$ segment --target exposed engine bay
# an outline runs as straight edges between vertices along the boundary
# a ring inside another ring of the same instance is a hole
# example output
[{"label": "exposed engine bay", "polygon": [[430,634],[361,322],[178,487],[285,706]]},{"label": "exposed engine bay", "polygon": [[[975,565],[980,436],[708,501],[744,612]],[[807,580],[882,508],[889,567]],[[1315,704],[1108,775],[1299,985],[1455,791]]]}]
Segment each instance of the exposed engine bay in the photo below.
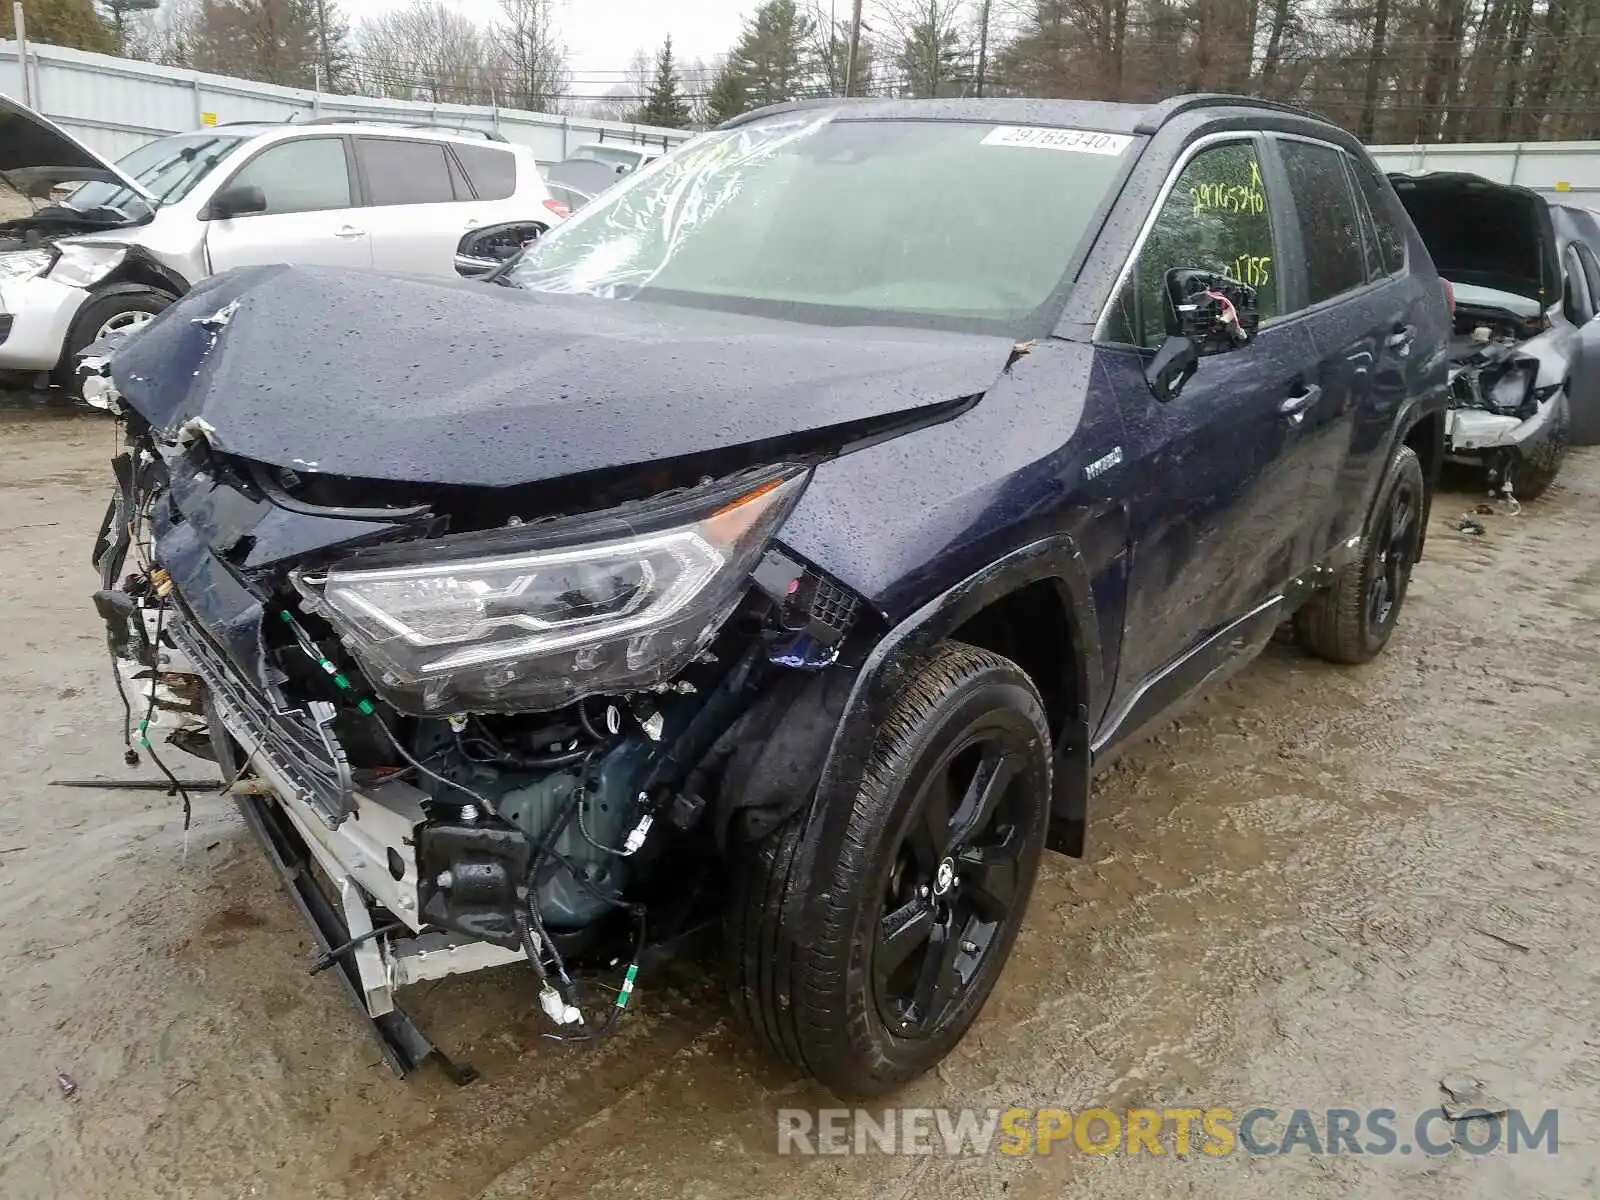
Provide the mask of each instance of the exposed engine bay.
[{"label": "exposed engine bay", "polygon": [[[302,905],[324,935],[322,966],[342,969],[399,1071],[436,1052],[395,1006],[392,991],[411,982],[521,960],[532,968],[554,1037],[582,1040],[605,1034],[626,1006],[645,947],[688,936],[714,907],[719,850],[732,838],[760,838],[802,804],[828,745],[848,673],[831,671],[864,610],[852,594],[768,541],[805,484],[804,463],[692,481],[669,495],[593,513],[508,515],[486,528],[481,505],[401,504],[362,509],[316,502],[339,482],[266,466],[216,450],[199,421],[167,439],[122,405],[99,346],[84,365],[99,377],[101,404],[123,417],[126,447],[114,464],[118,486],[96,546],[97,594],[130,715],[130,757],[146,751],[171,779],[159,741],[215,762],[281,869],[300,877]],[[583,967],[610,979],[604,999],[584,989]],[[785,739],[752,738],[783,721]]]},{"label": "exposed engine bay", "polygon": [[1447,453],[1459,461],[1483,464],[1492,488],[1503,491],[1511,487],[1519,450],[1549,438],[1558,424],[1558,406],[1563,403],[1561,374],[1549,364],[1551,347],[1545,344],[1548,321],[1542,313],[1520,316],[1502,309],[1467,305],[1457,301],[1451,347],[1451,408],[1447,417]]}]

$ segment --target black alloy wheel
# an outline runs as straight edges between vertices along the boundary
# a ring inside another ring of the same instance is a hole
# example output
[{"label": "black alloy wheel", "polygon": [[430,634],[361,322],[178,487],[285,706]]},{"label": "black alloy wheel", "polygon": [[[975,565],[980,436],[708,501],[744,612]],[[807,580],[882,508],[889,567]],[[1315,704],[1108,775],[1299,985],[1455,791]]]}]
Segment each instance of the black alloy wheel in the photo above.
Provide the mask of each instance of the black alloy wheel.
[{"label": "black alloy wheel", "polygon": [[1421,496],[1410,480],[1402,478],[1390,494],[1385,512],[1376,527],[1376,542],[1373,549],[1377,557],[1370,572],[1367,611],[1368,628],[1376,634],[1386,629],[1392,624],[1404,596],[1417,555],[1420,533]]},{"label": "black alloy wheel", "polygon": [[1011,660],[969,645],[948,641],[936,648],[885,707],[840,835],[801,877],[795,874],[804,842],[822,824],[802,814],[766,838],[734,849],[732,893],[724,920],[724,966],[730,1002],[741,1022],[770,1055],[801,1068],[840,1096],[869,1097],[889,1092],[937,1065],[966,1034],[996,983],[1021,925],[1047,835],[1053,766],[1051,734],[1042,699],[1029,676]]},{"label": "black alloy wheel", "polygon": [[929,773],[914,801],[888,874],[872,957],[874,998],[884,1026],[901,1037],[925,1037],[937,1030],[983,974],[985,961],[1014,914],[1026,835],[1021,823],[1026,801],[1018,799],[1026,748],[1016,746],[1012,729],[987,725],[983,718],[951,747]]}]

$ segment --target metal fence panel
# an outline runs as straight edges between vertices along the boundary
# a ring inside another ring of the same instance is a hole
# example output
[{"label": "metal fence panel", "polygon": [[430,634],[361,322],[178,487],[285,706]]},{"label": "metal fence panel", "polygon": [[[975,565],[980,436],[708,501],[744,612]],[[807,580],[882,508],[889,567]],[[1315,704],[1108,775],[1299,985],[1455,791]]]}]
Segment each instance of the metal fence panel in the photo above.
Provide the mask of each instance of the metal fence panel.
[{"label": "metal fence panel", "polygon": [[[528,146],[543,164],[558,161],[583,142],[645,138],[657,144],[677,144],[691,135],[686,131],[485,106],[443,104],[337,95],[260,83],[29,42],[29,69],[33,106],[96,151],[114,160],[159,135],[188,131],[213,122],[305,120],[317,116],[349,116],[469,127],[498,132],[511,142]],[[17,42],[0,39],[0,93],[20,99],[25,93]]]}]

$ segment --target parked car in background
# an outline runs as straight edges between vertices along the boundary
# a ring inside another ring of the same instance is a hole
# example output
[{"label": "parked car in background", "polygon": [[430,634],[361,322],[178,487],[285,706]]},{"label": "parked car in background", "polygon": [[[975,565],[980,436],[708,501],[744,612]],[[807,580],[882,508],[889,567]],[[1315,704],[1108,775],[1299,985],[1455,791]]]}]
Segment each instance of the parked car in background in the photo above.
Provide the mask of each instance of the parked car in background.
[{"label": "parked car in background", "polygon": [[[1569,396],[1570,438],[1574,445],[1600,444],[1600,340],[1590,331],[1579,337],[1572,364]],[[1555,204],[1552,208],[1553,223],[1569,239],[1573,254],[1587,288],[1590,307],[1598,314],[1590,321],[1600,320],[1600,214],[1591,209],[1575,205]]]},{"label": "parked car in background", "polygon": [[49,372],[63,385],[73,385],[77,352],[116,330],[140,326],[212,272],[276,262],[452,275],[463,237],[515,223],[546,229],[564,219],[565,208],[553,204],[531,151],[468,131],[330,121],[289,124],[227,124],[149,142],[112,165],[34,111],[0,95],[0,184],[34,211],[0,222],[0,371]]},{"label": "parked car in background", "polygon": [[110,365],[128,439],[94,556],[112,651],[185,750],[213,759],[241,806],[397,1070],[414,1068],[432,1047],[395,1003],[403,984],[523,961],[555,1038],[583,1042],[610,1033],[628,1005],[647,941],[666,948],[720,928],[730,1004],[763,1047],[844,1095],[878,1095],[934,1067],[971,1027],[1009,957],[1045,847],[1082,854],[1094,769],[1256,654],[1288,620],[1309,653],[1341,665],[1373,660],[1393,636],[1423,542],[1442,443],[1450,322],[1442,283],[1390,187],[1352,135],[1300,111],[1252,99],[1199,96],[1146,105],[1001,99],[800,103],[750,113],[628,178],[534,244],[492,287],[392,276],[375,306],[371,276],[283,265],[230,273],[130,337]]},{"label": "parked car in background", "polygon": [[1489,488],[1529,500],[1542,494],[1556,479],[1576,424],[1588,439],[1597,436],[1595,405],[1600,402],[1600,264],[1593,247],[1580,236],[1577,212],[1553,205],[1534,190],[1460,173],[1391,176],[1393,185],[1453,296],[1452,403],[1445,445],[1450,459],[1482,468]]},{"label": "parked car in background", "polygon": [[664,140],[659,147],[648,145],[614,141],[603,141],[581,144],[568,155],[568,160],[576,159],[601,163],[617,175],[627,174],[663,156],[670,148]]}]

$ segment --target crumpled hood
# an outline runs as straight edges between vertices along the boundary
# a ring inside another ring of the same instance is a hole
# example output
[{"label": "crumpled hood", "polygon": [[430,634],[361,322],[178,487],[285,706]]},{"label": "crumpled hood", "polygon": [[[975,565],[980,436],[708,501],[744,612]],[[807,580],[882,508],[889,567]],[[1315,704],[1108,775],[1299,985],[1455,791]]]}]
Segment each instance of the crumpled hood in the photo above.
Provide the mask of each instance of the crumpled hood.
[{"label": "crumpled hood", "polygon": [[848,329],[815,326],[673,306],[531,293],[487,284],[283,266],[239,270],[206,280],[130,341],[113,360],[113,376],[124,401],[169,435],[193,419],[220,451],[296,470],[389,481],[503,487],[774,440],[942,404],[983,393],[1003,372],[1012,348],[1010,338],[890,328]]},{"label": "crumpled hood", "polygon": [[100,180],[124,183],[143,195],[144,189],[121,173],[118,169],[41,115],[6,96],[0,94],[0,174],[9,185],[23,195],[42,198],[58,183]]}]

